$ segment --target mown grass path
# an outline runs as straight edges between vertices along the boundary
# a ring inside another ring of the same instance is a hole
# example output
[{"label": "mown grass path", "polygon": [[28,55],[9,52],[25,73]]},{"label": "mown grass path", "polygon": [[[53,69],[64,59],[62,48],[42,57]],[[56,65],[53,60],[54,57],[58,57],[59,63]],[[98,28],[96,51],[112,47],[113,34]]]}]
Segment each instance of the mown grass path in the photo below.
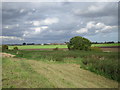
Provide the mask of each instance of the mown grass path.
[{"label": "mown grass path", "polygon": [[118,83],[112,80],[107,79],[101,76],[95,74],[86,70],[81,69],[79,65],[75,64],[52,64],[51,62],[51,64],[39,61],[36,61],[31,60],[27,61],[36,72],[43,75],[48,79],[50,83],[54,85],[54,87],[61,88],[66,88],[64,87],[73,88],[111,88],[118,87]]}]

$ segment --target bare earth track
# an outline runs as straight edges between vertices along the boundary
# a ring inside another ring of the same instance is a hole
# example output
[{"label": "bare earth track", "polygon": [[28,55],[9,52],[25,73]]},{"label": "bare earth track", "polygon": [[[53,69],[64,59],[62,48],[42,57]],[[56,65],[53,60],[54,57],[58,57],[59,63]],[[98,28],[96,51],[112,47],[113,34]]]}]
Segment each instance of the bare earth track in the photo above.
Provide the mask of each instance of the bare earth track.
[{"label": "bare earth track", "polygon": [[15,55],[10,54],[6,53],[0,53],[0,56],[5,57],[14,57]]}]

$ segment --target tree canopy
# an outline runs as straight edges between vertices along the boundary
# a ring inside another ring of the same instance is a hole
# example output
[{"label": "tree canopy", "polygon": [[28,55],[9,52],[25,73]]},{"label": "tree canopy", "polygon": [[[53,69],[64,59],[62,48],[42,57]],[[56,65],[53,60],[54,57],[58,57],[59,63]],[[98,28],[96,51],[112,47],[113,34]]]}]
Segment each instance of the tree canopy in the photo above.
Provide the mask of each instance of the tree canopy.
[{"label": "tree canopy", "polygon": [[91,46],[91,41],[86,38],[80,36],[76,36],[72,38],[71,38],[68,44],[67,45],[69,50],[89,50]]}]

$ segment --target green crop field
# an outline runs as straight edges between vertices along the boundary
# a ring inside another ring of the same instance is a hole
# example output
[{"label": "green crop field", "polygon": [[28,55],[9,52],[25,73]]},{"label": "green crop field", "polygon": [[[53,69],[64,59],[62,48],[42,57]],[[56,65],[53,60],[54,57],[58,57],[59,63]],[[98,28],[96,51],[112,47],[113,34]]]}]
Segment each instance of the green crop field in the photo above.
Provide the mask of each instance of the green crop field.
[{"label": "green crop field", "polygon": [[118,45],[118,43],[114,43],[112,44],[92,44],[92,46],[101,47],[114,46],[120,46],[120,42]]},{"label": "green crop field", "polygon": [[[19,49],[44,49],[57,48],[55,47],[62,48],[67,48],[67,45],[23,45],[21,46],[17,46]],[[93,47],[97,46],[95,47],[101,47],[114,46],[120,46],[120,44],[116,43],[112,44],[92,44],[92,48]],[[13,49],[15,46],[9,46],[9,49]]]},{"label": "green crop field", "polygon": [[[19,49],[43,49],[56,48],[56,47],[61,48],[67,48],[67,45],[23,45],[21,46],[17,46]],[[9,46],[9,49],[13,49],[15,46]]]}]

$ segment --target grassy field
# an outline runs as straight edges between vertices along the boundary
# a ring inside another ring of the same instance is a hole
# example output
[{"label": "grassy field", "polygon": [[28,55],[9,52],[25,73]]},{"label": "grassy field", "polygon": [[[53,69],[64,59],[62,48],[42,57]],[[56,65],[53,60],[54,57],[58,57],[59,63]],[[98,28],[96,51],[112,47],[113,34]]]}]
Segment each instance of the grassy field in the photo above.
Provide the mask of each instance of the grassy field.
[{"label": "grassy field", "polygon": [[[44,49],[57,48],[55,47],[62,48],[67,48],[67,45],[23,45],[25,46],[21,45],[23,46],[17,46],[19,49]],[[112,44],[92,44],[92,47],[96,47],[94,46],[99,47],[103,47],[112,46],[116,46],[120,45],[120,44],[116,43]],[[9,46],[9,49],[13,49],[15,46]]]},{"label": "grassy field", "polygon": [[[32,59],[22,58],[11,58],[3,57],[2,64],[3,62],[2,68],[3,66],[2,79],[2,87],[5,88],[116,88],[118,87],[118,83],[116,81],[110,80],[108,79],[93,73],[82,69],[79,64],[75,64],[75,63],[80,61],[76,60],[75,61],[75,62],[71,60],[67,61],[63,63],[64,62],[59,63],[61,62],[48,61],[47,59],[35,59],[34,61],[32,57]],[[30,53],[29,54],[30,56]]]},{"label": "grassy field", "polygon": [[[9,53],[13,55],[17,55],[13,58],[9,57],[3,57],[2,61],[2,66],[3,70],[2,75],[2,83],[4,88],[111,88],[118,87],[118,82],[120,82],[120,78],[119,74],[120,70],[120,65],[118,65],[118,60],[119,56],[117,52],[112,52],[92,51],[71,51],[55,50],[49,51],[42,50],[44,51],[36,50],[27,51],[25,50],[8,50],[4,53]],[[30,49],[29,46],[20,46],[23,47],[27,47],[27,49]],[[35,46],[30,46],[31,48],[35,47],[34,49],[36,48],[36,44]],[[46,45],[45,45],[47,49],[47,46],[50,48],[50,45]],[[58,45],[53,45],[52,48],[55,47],[54,48]]]},{"label": "grassy field", "polygon": [[120,46],[120,43],[114,43],[112,44],[92,44],[93,48],[94,46],[98,47],[102,47],[113,46]]},{"label": "grassy field", "polygon": [[35,60],[39,61],[42,60],[48,61],[52,61],[56,63],[73,63],[81,65],[82,68],[89,70],[96,73],[104,76],[111,79],[118,81],[120,81],[120,79],[118,77],[118,71],[120,71],[120,66],[118,66],[118,53],[116,52],[111,52],[107,53],[109,52],[93,51],[61,51],[63,50],[57,51],[24,51],[22,50],[17,52],[18,54],[17,53],[16,55],[16,51],[7,51],[8,53],[15,54],[17,58],[23,58]]},{"label": "grassy field", "polygon": [[3,63],[2,67],[3,65],[2,69],[3,67],[2,72],[2,84],[4,88],[24,88],[22,87],[35,88],[40,87],[42,88],[47,87],[45,88],[53,87],[50,82],[49,82],[47,78],[46,78],[42,75],[37,73],[37,72],[33,70],[31,66],[27,63],[25,61],[27,60],[23,59],[19,59],[7,58],[3,58],[2,63]]}]

